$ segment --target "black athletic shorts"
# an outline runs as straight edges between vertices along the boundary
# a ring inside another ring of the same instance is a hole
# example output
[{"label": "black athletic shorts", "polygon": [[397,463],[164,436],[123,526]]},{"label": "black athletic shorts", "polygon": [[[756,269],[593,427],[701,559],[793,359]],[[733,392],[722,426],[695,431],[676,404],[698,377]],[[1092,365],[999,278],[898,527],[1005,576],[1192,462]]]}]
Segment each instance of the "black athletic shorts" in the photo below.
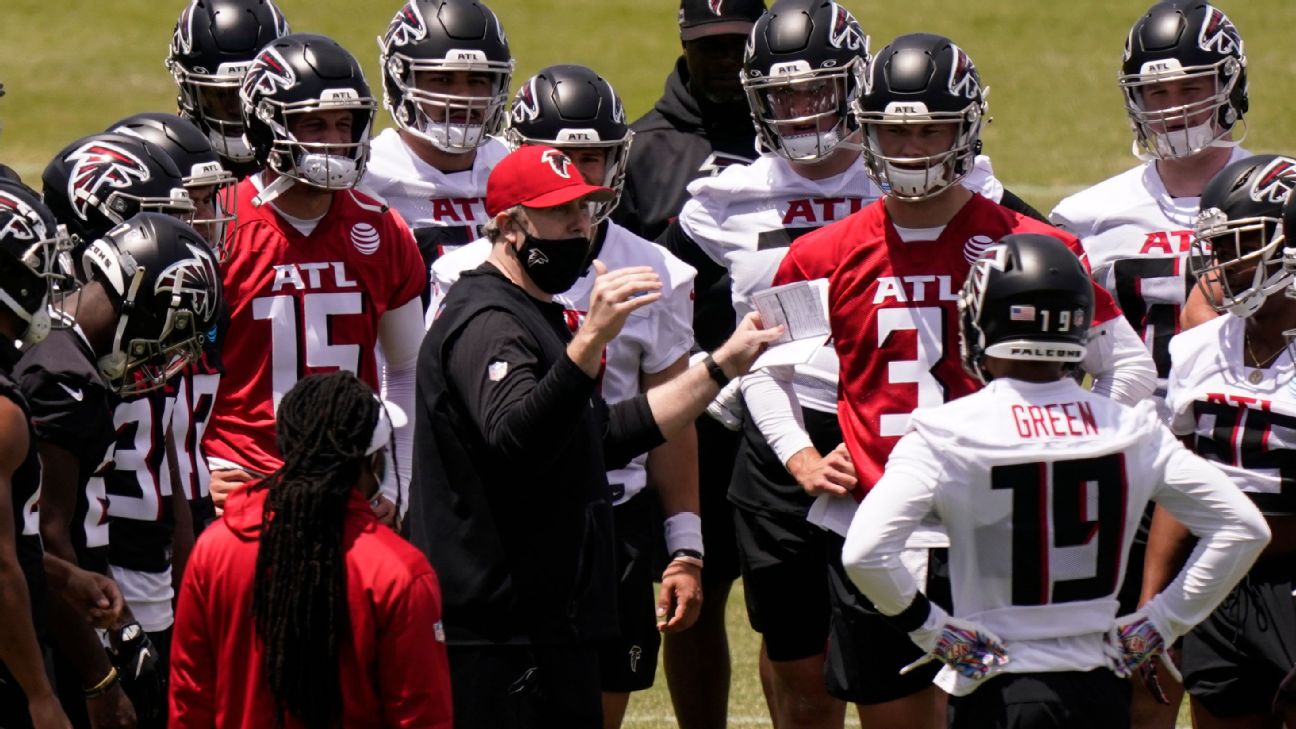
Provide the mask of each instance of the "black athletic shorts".
[{"label": "black athletic shorts", "polygon": [[661,638],[656,626],[654,580],[652,550],[654,542],[653,525],[655,510],[650,508],[654,495],[646,489],[613,509],[615,522],[617,557],[619,636],[600,645],[600,663],[602,690],[610,692],[629,692],[647,689],[653,685]]},{"label": "black athletic shorts", "polygon": [[731,506],[727,497],[741,434],[728,429],[705,414],[696,421],[699,455],[699,495],[705,556],[702,578],[703,585],[730,584],[738,578],[740,571]]},{"label": "black athletic shorts", "polygon": [[966,696],[950,698],[950,729],[1125,729],[1129,727],[1130,684],[1105,668],[1085,672],[1074,671],[1050,673],[1002,674],[991,679]]},{"label": "black athletic shorts", "polygon": [[[862,705],[878,704],[900,699],[926,689],[942,665],[935,660],[900,676],[900,669],[922,657],[924,652],[909,638],[908,634],[893,626],[850,581],[841,562],[843,538],[834,534],[829,537],[830,554],[836,554],[829,562],[829,581],[831,600],[831,612],[825,676],[828,692],[839,699]],[[930,549],[928,553],[927,581],[923,591],[931,601],[947,610],[951,610],[951,589],[949,580],[948,549]]]},{"label": "black athletic shorts", "polygon": [[1296,608],[1293,604],[1293,569],[1284,557],[1258,562],[1211,615],[1183,638],[1181,667],[1186,691],[1216,717],[1224,718],[1268,713],[1283,679],[1296,663]]},{"label": "black athletic shorts", "polygon": [[601,729],[602,715],[598,651],[594,643],[569,645],[447,645],[456,729],[548,729],[555,727],[578,729]]},{"label": "black athletic shorts", "polygon": [[735,506],[734,515],[747,611],[751,627],[763,636],[770,659],[774,661],[791,661],[822,654],[827,644],[829,616],[829,600],[826,532],[801,517],[778,514],[760,514]]}]

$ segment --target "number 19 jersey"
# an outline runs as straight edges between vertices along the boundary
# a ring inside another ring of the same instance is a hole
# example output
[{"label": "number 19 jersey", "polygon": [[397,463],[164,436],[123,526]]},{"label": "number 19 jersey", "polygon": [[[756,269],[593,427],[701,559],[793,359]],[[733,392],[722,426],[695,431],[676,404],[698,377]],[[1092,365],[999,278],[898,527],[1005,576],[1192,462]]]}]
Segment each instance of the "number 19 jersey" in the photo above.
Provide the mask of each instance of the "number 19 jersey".
[{"label": "number 19 jersey", "polygon": [[422,295],[427,277],[419,251],[407,226],[394,211],[355,190],[335,191],[330,209],[305,236],[268,204],[257,207],[251,203],[258,190],[251,177],[238,185],[239,225],[223,266],[224,291],[231,318],[221,353],[224,368],[203,442],[206,457],[223,459],[266,474],[282,464],[274,440],[274,416],[279,400],[303,376],[347,369],[378,390],[379,376],[375,353],[381,316]]},{"label": "number 19 jersey", "polygon": [[[862,488],[855,493],[860,498],[880,477],[888,455],[908,425],[910,413],[918,407],[933,407],[978,390],[981,384],[963,370],[959,350],[958,295],[972,263],[989,246],[1009,233],[1041,233],[1059,238],[1079,255],[1080,247],[1076,237],[1015,212],[975,194],[933,240],[905,242],[891,222],[882,199],[851,216],[794,241],[775,278],[774,285],[828,277],[830,318],[834,343],[840,361],[838,418]],[[1120,315],[1111,298],[1096,287],[1095,326]]]}]

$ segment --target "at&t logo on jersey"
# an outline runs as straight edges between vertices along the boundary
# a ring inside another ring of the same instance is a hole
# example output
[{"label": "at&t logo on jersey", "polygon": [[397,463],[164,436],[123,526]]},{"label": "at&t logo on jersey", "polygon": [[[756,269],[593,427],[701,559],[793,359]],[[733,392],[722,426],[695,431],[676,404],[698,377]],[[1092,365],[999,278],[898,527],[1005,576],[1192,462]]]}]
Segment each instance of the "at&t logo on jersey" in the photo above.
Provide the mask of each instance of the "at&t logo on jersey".
[{"label": "at&t logo on jersey", "polygon": [[963,246],[963,254],[966,261],[970,264],[975,263],[994,242],[990,237],[983,235],[975,235],[968,239]]},{"label": "at&t logo on jersey", "polygon": [[367,223],[358,223],[351,228],[350,236],[353,246],[362,254],[368,256],[372,255],[378,251],[381,242],[380,235],[374,227]]}]

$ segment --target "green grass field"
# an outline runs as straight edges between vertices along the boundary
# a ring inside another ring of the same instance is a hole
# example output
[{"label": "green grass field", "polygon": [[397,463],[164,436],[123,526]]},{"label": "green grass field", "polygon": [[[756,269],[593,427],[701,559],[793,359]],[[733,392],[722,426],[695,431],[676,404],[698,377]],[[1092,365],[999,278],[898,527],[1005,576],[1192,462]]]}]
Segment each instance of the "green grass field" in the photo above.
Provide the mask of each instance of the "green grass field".
[{"label": "green grass field", "polygon": [[[1125,32],[1147,6],[1147,0],[1093,0],[1071,3],[1030,0],[906,0],[902,2],[846,1],[871,36],[874,51],[899,33],[922,30],[947,34],[972,54],[991,93],[992,124],[986,134],[986,148],[1007,185],[1044,211],[1063,196],[1131,166],[1128,128],[1115,82]],[[4,0],[0,5],[0,78],[9,94],[0,100],[0,160],[17,168],[33,184],[52,154],[73,138],[96,131],[130,112],[174,109],[174,89],[162,63],[181,0]],[[584,63],[604,74],[621,93],[632,118],[650,109],[679,51],[673,0],[493,0],[490,4],[502,18],[518,62],[515,84],[545,65],[562,62]],[[1296,3],[1289,0],[1221,0],[1247,42],[1251,88],[1251,133],[1245,145],[1253,151],[1296,151],[1296,62],[1289,33],[1296,24]],[[331,34],[358,55],[378,90],[376,36],[383,32],[399,0],[279,0],[295,30]],[[757,644],[746,623],[739,591],[729,603],[735,662],[731,710],[733,726],[763,726],[768,724],[755,670]],[[633,699],[626,726],[640,728],[674,726],[663,680],[656,689]]]}]

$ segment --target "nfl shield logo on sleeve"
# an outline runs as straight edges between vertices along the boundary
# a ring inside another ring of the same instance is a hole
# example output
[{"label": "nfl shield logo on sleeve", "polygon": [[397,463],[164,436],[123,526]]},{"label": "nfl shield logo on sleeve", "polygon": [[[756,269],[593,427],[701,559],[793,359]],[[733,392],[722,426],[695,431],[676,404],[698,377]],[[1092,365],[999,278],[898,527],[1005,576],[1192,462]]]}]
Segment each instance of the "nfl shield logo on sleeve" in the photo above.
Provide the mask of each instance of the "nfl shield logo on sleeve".
[{"label": "nfl shield logo on sleeve", "polygon": [[441,643],[445,643],[445,634],[442,621],[439,620],[434,623],[434,634],[437,641]]},{"label": "nfl shield logo on sleeve", "polygon": [[492,382],[499,382],[507,375],[508,369],[508,363],[501,361],[497,361],[488,365],[488,379]]}]

